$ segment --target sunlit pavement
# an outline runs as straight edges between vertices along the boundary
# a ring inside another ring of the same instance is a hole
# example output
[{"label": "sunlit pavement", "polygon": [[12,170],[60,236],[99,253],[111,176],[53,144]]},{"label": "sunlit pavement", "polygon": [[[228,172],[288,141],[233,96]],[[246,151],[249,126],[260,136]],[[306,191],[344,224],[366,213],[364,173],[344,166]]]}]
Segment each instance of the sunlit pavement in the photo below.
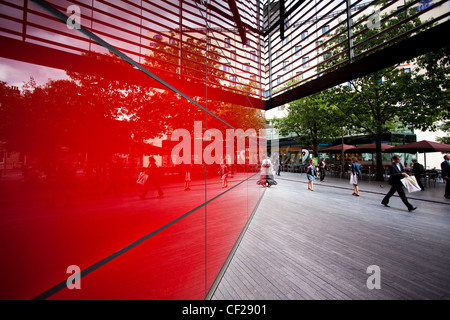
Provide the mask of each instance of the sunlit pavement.
[{"label": "sunlit pavement", "polygon": [[267,190],[249,226],[212,298],[217,299],[439,299],[450,299],[450,200],[444,199],[444,183],[433,185],[422,192],[407,194],[410,202],[419,208],[411,213],[397,196],[391,198],[390,209],[381,205],[382,197],[389,191],[387,183],[360,181],[360,197],[352,196],[353,188],[346,179],[327,177],[324,182],[316,181],[313,193],[307,189],[307,180],[305,174],[284,173],[276,177],[278,185]]}]

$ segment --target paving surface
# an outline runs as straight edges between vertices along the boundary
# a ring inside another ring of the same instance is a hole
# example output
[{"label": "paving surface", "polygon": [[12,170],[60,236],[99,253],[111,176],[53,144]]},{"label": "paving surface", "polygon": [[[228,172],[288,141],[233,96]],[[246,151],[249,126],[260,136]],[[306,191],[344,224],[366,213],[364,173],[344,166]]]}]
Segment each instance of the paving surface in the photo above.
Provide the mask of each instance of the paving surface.
[{"label": "paving surface", "polygon": [[[444,184],[439,182],[428,187],[425,191],[407,194],[412,204],[419,208],[410,213],[397,195],[392,198],[389,209],[379,203],[389,189],[387,183],[360,181],[360,197],[352,196],[352,187],[346,179],[327,177],[324,182],[315,182],[314,193],[308,190],[305,174],[284,173],[276,178],[278,185],[267,190],[243,238],[213,295],[212,300],[265,299],[280,300],[317,299],[450,299],[450,200],[444,199]],[[369,289],[368,284],[380,283],[380,289]],[[379,266],[379,272],[368,270],[370,266]]]}]

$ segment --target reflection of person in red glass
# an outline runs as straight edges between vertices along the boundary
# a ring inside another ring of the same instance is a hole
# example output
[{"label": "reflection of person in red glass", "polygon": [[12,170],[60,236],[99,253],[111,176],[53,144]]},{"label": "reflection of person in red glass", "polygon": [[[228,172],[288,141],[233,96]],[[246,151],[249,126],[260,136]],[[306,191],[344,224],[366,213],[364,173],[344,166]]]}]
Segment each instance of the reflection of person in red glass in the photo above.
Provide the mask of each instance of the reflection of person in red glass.
[{"label": "reflection of person in red glass", "polygon": [[155,188],[158,192],[158,198],[162,198],[163,194],[163,192],[160,187],[159,184],[159,172],[158,168],[156,164],[156,161],[152,155],[150,158],[149,156],[149,164],[146,170],[146,174],[150,175],[149,176],[144,185],[144,190],[140,197],[141,199],[145,199],[146,194],[147,194],[151,187],[155,187]]},{"label": "reflection of person in red glass", "polygon": [[191,164],[188,164],[184,163],[184,167],[185,183],[184,191],[188,191],[191,190],[189,185],[191,180]]},{"label": "reflection of person in red glass", "polygon": [[222,188],[224,188],[228,187],[228,181],[227,181],[229,169],[227,164],[226,163],[225,159],[223,159],[220,165],[219,175],[221,175],[222,183]]},{"label": "reflection of person in red glass", "polygon": [[53,207],[57,199],[59,193],[62,194],[66,201],[66,207],[69,207],[71,204],[70,198],[67,191],[68,186],[70,177],[69,171],[64,160],[60,160],[56,169],[54,180],[54,186],[52,199],[49,208]]}]

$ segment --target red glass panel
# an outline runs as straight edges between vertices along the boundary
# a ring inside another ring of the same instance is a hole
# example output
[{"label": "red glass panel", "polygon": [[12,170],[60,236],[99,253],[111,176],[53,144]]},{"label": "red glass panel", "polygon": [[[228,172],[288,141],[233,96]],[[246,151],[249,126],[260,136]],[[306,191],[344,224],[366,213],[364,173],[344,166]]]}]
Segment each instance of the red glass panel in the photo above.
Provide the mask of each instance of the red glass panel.
[{"label": "red glass panel", "polygon": [[[257,155],[259,149],[265,148],[265,141],[259,147],[259,130],[265,126],[259,72],[260,60],[248,63],[248,69],[243,70],[241,60],[256,49],[233,42],[237,69],[224,71],[224,65],[231,62],[221,38],[239,39],[228,12],[220,5],[207,13],[200,4],[175,1],[123,1],[119,3],[104,1],[69,1],[50,1],[50,7],[40,6],[38,0],[12,4],[3,1],[0,38],[6,45],[0,60],[2,75],[0,86],[1,110],[0,142],[3,154],[0,200],[2,215],[0,222],[0,241],[5,244],[0,280],[3,286],[0,298],[9,299],[203,299],[207,293],[262,193],[254,180],[260,159]],[[222,188],[218,170],[222,157],[234,161],[228,189]],[[54,9],[72,18],[85,29],[81,30],[70,21],[60,21]],[[74,265],[82,271],[79,282],[69,270]],[[82,288],[68,289],[67,279]],[[142,185],[136,181],[146,174],[149,179]],[[260,37],[250,31],[249,39]],[[207,14],[209,23],[207,30],[204,18]],[[214,27],[219,20],[223,25]]]}]

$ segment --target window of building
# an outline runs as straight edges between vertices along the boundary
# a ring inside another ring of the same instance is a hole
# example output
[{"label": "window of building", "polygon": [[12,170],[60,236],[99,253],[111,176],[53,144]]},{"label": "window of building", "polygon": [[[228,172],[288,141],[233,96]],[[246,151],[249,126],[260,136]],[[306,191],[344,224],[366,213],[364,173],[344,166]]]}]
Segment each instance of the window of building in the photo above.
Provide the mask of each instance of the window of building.
[{"label": "window of building", "polygon": [[249,72],[250,70],[250,64],[248,63],[244,63],[243,66],[243,70]]},{"label": "window of building", "polygon": [[328,32],[329,30],[329,25],[325,25],[327,26],[323,26],[322,29],[322,34],[324,34]]},{"label": "window of building", "polygon": [[412,68],[404,68],[403,71],[405,73],[410,73],[411,69]]},{"label": "window of building", "polygon": [[295,49],[295,56],[298,56],[302,54],[302,46],[296,46]]},{"label": "window of building", "polygon": [[252,60],[256,60],[256,50],[255,52],[254,50],[250,52],[250,57]]},{"label": "window of building", "polygon": [[282,50],[278,50],[276,53],[276,58],[278,58],[282,56],[283,52]]},{"label": "window of building", "polygon": [[236,51],[231,51],[230,54],[230,58],[234,60],[236,60]]},{"label": "window of building", "polygon": [[309,57],[305,57],[302,59],[303,65],[301,66],[305,67],[309,67]]},{"label": "window of building", "polygon": [[284,43],[287,44],[289,43],[289,36],[286,36],[284,40]]},{"label": "window of building", "polygon": [[283,71],[289,71],[289,61],[287,60],[288,61],[283,61]]},{"label": "window of building", "polygon": [[225,47],[230,47],[231,45],[231,39],[230,38],[226,38],[224,39],[225,45]]},{"label": "window of building", "polygon": [[307,31],[303,31],[305,32],[302,32],[301,36],[302,40],[306,38],[308,36],[308,32]]},{"label": "window of building", "polygon": [[303,79],[303,73],[299,71],[297,72],[296,73],[296,78],[298,81]]},{"label": "window of building", "polygon": [[316,47],[318,51],[321,51],[323,49],[322,46],[323,42],[324,41],[320,40],[316,42]]},{"label": "window of building", "polygon": [[245,44],[244,47],[244,48],[248,48],[250,45],[250,41],[251,40],[247,39]]},{"label": "window of building", "polygon": [[282,76],[278,75],[280,76],[277,76],[277,83],[278,85],[281,84],[282,80],[283,80]]}]

